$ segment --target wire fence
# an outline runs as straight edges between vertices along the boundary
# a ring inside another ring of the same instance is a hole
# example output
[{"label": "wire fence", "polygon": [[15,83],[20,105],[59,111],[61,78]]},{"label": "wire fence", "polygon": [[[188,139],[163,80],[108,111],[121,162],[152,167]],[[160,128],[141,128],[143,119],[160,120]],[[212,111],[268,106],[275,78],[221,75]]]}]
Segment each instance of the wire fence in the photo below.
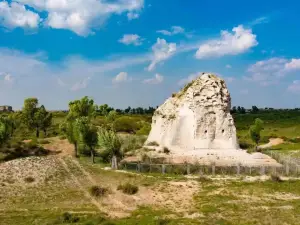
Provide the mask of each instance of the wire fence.
[{"label": "wire fence", "polygon": [[191,174],[204,175],[247,175],[251,176],[268,175],[291,176],[300,176],[300,166],[291,166],[290,164],[286,164],[282,166],[244,166],[239,164],[230,166],[218,166],[213,163],[210,165],[181,164],[163,164],[141,163],[130,163],[125,162],[121,164],[121,169],[125,170],[134,171],[140,173],[157,173],[166,174],[187,175]]}]

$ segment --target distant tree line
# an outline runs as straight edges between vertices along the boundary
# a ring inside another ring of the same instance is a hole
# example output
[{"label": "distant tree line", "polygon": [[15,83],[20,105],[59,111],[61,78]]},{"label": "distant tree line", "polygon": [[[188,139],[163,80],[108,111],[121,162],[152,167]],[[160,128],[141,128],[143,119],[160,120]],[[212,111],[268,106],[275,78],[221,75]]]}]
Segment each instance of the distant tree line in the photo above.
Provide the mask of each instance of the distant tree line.
[{"label": "distant tree line", "polygon": [[111,111],[115,111],[119,114],[123,114],[123,115],[127,114],[132,115],[152,115],[156,109],[157,107],[156,108],[152,107],[144,108],[140,107],[134,108],[130,107],[130,106],[125,109],[115,109],[107,104],[103,104],[96,107],[96,113],[99,115],[103,116],[107,116]]},{"label": "distant tree line", "polygon": [[253,106],[249,109],[243,108],[245,107],[237,106],[233,106],[230,111],[232,115],[233,114],[247,114],[245,113],[253,114],[267,112],[284,111],[300,111],[300,108],[288,109],[278,109],[266,107],[264,108],[258,108],[257,106]]}]

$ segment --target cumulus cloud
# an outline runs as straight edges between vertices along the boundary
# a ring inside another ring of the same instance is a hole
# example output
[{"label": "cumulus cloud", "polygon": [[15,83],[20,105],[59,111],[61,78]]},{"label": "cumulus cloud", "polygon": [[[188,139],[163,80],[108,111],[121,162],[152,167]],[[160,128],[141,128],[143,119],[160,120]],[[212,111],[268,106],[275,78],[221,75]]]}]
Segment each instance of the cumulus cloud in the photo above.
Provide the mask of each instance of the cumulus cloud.
[{"label": "cumulus cloud", "polygon": [[185,29],[183,27],[179,26],[172,26],[170,30],[158,30],[157,33],[160,33],[167,36],[172,36],[177,34],[181,34],[185,33]]},{"label": "cumulus cloud", "polygon": [[166,60],[175,54],[176,50],[176,43],[167,43],[167,41],[163,39],[158,38],[157,41],[152,47],[153,54],[151,63],[148,67],[148,71],[150,71],[154,70],[157,64]]},{"label": "cumulus cloud", "polygon": [[40,19],[39,15],[36,13],[26,9],[24,5],[14,2],[13,1],[10,5],[8,2],[4,1],[0,3],[0,25],[5,27],[9,29],[13,29],[17,27],[30,28],[30,29],[38,27]]},{"label": "cumulus cloud", "polygon": [[285,69],[288,70],[299,70],[300,68],[300,59],[292,59],[291,61],[285,64]]},{"label": "cumulus cloud", "polygon": [[265,60],[259,61],[254,64],[250,66],[249,65],[248,72],[251,74],[244,79],[248,80],[258,82],[262,85],[265,86],[278,83],[279,79],[296,70],[300,70],[300,59],[292,59],[280,58],[274,57],[276,58],[272,58]]},{"label": "cumulus cloud", "polygon": [[243,53],[250,49],[258,44],[255,33],[253,34],[251,29],[246,29],[242,25],[232,28],[232,32],[226,31],[221,31],[221,37],[218,39],[211,40],[201,45],[200,46],[195,56],[199,59],[215,57],[219,57],[227,55],[235,55]]},{"label": "cumulus cloud", "polygon": [[148,84],[159,84],[163,82],[164,78],[163,76],[159,74],[155,74],[155,76],[153,78],[147,79],[144,80],[143,83]]},{"label": "cumulus cloud", "polygon": [[42,0],[44,1],[37,0],[14,0],[21,4],[27,5],[33,8],[41,14],[39,15],[44,15],[43,12],[47,12],[44,22],[45,25],[55,29],[65,29],[70,30],[81,36],[86,36],[93,33],[93,29],[100,27],[109,17],[113,14],[119,15],[123,13],[131,13],[139,11],[144,5],[144,0],[117,0],[108,2],[108,1],[103,0]]},{"label": "cumulus cloud", "polygon": [[136,34],[126,34],[118,41],[121,43],[126,44],[124,45],[129,45],[131,44],[137,46],[142,44],[142,40],[140,36]]},{"label": "cumulus cloud", "polygon": [[295,93],[300,93],[300,80],[294,80],[292,84],[288,86],[288,91]]},{"label": "cumulus cloud", "polygon": [[3,80],[5,84],[10,84],[14,83],[15,79],[15,77],[8,73],[0,73],[0,76],[4,78],[0,79]]},{"label": "cumulus cloud", "polygon": [[115,78],[113,78],[112,82],[115,83],[119,83],[126,82],[131,80],[132,79],[128,77],[128,73],[126,72],[119,72],[121,73],[117,74]]},{"label": "cumulus cloud", "polygon": [[233,67],[231,65],[227,64],[226,67],[227,69],[231,69]]}]

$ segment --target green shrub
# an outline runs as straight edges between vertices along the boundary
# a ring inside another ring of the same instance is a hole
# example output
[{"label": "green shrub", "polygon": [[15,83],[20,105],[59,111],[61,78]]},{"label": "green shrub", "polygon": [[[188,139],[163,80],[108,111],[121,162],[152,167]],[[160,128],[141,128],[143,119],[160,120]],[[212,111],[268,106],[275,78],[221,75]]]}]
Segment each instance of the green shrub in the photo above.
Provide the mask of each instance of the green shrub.
[{"label": "green shrub", "polygon": [[65,135],[61,135],[60,137],[59,135],[59,139],[62,140],[63,140],[67,139]]},{"label": "green shrub", "polygon": [[114,121],[113,126],[116,132],[123,132],[132,133],[136,133],[136,132],[139,128],[139,127],[136,120],[135,119],[128,116],[124,116],[120,117]]},{"label": "green shrub", "polygon": [[130,184],[131,183],[125,183],[127,184],[119,185],[117,188],[117,190],[121,190],[123,193],[127,194],[132,195],[137,193],[139,189],[138,186]]},{"label": "green shrub", "polygon": [[51,142],[49,140],[41,139],[40,141],[39,139],[39,144],[49,144]]},{"label": "green shrub", "polygon": [[92,186],[89,190],[89,191],[92,196],[98,197],[102,197],[109,191],[107,190],[109,189],[98,186]]},{"label": "green shrub", "polygon": [[151,124],[149,123],[143,123],[142,128],[135,133],[138,135],[148,135],[150,133],[151,129]]},{"label": "green shrub", "polygon": [[32,140],[32,141],[25,143],[25,147],[28,149],[34,149],[38,147],[38,145],[36,141],[37,140]]},{"label": "green shrub", "polygon": [[62,218],[62,222],[65,223],[75,223],[79,222],[80,218],[71,214],[72,213],[66,212],[64,214],[63,212]]},{"label": "green shrub", "polygon": [[125,154],[126,152],[142,148],[146,138],[141,136],[129,135],[123,139],[123,142],[122,149]]}]

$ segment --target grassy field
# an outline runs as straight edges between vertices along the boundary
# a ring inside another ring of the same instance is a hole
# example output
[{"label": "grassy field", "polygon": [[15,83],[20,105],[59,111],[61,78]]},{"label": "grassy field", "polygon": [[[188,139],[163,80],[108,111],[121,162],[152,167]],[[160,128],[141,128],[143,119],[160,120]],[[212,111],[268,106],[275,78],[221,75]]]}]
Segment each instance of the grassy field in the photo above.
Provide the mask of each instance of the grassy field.
[{"label": "grassy field", "polygon": [[[84,173],[68,158],[63,159],[65,163],[72,172],[72,176],[66,171],[58,159],[46,160],[42,158],[30,164],[24,162],[18,165],[19,169],[26,170],[15,175],[16,171],[12,168],[11,181],[0,181],[0,224],[10,225],[19,224],[23,225],[46,224],[91,224],[129,225],[133,224],[146,225],[181,224],[298,224],[300,217],[300,181],[285,181],[281,182],[267,181],[245,181],[243,176],[233,180],[215,179],[201,179],[189,180],[182,176],[167,177],[150,174],[146,176],[104,170],[101,164],[90,164],[86,158],[80,159],[79,164],[98,186],[105,187],[109,190],[108,196],[97,197],[96,201],[100,206],[100,211],[84,193],[93,185]],[[31,183],[22,182],[31,172],[26,169],[39,166],[41,172],[42,168],[50,164],[55,167],[51,173],[39,173],[39,179]],[[139,192],[133,196],[124,194],[117,190],[118,185],[127,182],[139,186]],[[76,180],[80,183],[79,187]]]}]

